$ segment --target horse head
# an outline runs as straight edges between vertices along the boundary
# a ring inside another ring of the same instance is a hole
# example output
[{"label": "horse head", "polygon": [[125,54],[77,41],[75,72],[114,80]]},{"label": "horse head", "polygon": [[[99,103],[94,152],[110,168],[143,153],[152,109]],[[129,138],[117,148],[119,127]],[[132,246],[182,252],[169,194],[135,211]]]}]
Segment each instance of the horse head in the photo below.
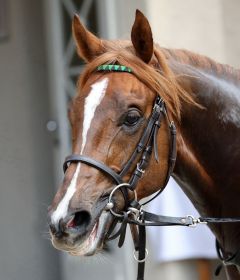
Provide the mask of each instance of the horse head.
[{"label": "horse head", "polygon": [[[99,39],[84,27],[76,14],[73,20],[73,33],[76,43],[79,56],[85,60],[87,64],[78,82],[77,93],[69,109],[69,118],[72,130],[72,153],[77,156],[69,158],[70,165],[65,165],[66,172],[62,185],[59,189],[53,201],[49,211],[50,226],[53,245],[57,248],[75,255],[91,255],[101,249],[114,217],[106,209],[107,199],[117,183],[109,174],[111,170],[116,177],[121,175],[122,182],[129,182],[133,175],[139,171],[141,179],[136,186],[137,199],[141,199],[155,192],[164,184],[169,171],[170,137],[169,129],[170,119],[179,119],[180,105],[179,94],[180,88],[174,78],[161,52],[154,47],[151,29],[147,19],[141,12],[137,11],[131,34],[131,41],[110,41]],[[132,157],[133,152],[137,149],[141,149],[139,142],[144,142],[143,150],[148,146],[147,141],[151,141],[150,148],[155,150],[155,155],[148,150],[149,161],[144,174],[140,168],[136,169],[137,164],[142,156],[142,152]],[[168,110],[163,106],[164,116],[159,124],[159,118],[149,130],[149,123],[153,113],[153,109],[157,96],[159,104],[164,101]],[[113,193],[114,212],[121,213],[125,206],[125,199],[123,193],[119,190]],[[127,190],[127,194],[131,199],[134,195],[133,190]],[[122,171],[130,159],[131,163],[123,173]],[[156,132],[151,128],[157,126]],[[97,163],[101,168],[96,168]]]}]

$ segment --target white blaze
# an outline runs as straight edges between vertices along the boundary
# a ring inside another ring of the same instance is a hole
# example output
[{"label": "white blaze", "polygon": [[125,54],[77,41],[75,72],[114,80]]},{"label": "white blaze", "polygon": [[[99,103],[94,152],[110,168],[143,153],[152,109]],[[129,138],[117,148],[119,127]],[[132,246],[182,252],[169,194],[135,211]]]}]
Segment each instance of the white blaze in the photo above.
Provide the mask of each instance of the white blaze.
[{"label": "white blaze", "polygon": [[[104,79],[96,83],[91,86],[91,90],[89,94],[85,100],[84,109],[83,129],[82,136],[82,143],[80,153],[81,155],[86,144],[87,136],[88,131],[91,125],[92,120],[94,116],[96,109],[101,102],[105,94],[107,88],[108,82],[108,78],[104,78]],[[76,170],[73,176],[69,186],[63,198],[58,205],[56,209],[53,213],[51,217],[51,222],[56,225],[59,221],[59,220],[66,217],[69,203],[74,194],[76,190],[77,180],[80,170],[81,164],[78,162]]]}]

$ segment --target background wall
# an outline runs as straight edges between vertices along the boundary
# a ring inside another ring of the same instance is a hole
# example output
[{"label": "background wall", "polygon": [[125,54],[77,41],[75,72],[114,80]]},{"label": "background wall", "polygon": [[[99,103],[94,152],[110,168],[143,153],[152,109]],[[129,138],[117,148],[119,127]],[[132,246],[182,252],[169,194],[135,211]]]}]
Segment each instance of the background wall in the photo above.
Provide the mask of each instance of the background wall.
[{"label": "background wall", "polygon": [[9,26],[9,35],[4,41],[0,41],[0,176],[1,180],[0,187],[0,279],[5,280],[48,280],[59,279],[60,273],[58,259],[58,253],[50,246],[47,237],[46,217],[47,207],[53,194],[52,161],[51,153],[52,149],[52,143],[50,137],[46,131],[45,126],[49,116],[49,110],[47,83],[47,72],[44,39],[42,7],[41,1],[23,0],[12,0],[7,2],[8,10],[7,18]]},{"label": "background wall", "polygon": [[176,48],[185,48],[211,57],[220,62],[229,64],[239,68],[240,62],[238,58],[240,54],[240,41],[238,40],[240,32],[240,25],[238,12],[240,8],[240,2],[237,0],[224,0],[196,1],[186,0],[182,1],[174,0],[169,1],[165,0],[153,0],[148,2],[147,11],[153,30],[155,40],[162,46]]},{"label": "background wall", "polygon": [[[101,267],[106,279],[134,279],[135,271],[121,272],[127,267],[132,267],[131,250],[129,242],[125,248],[125,253],[117,253],[114,261],[111,255],[104,260],[95,261],[83,269],[76,258],[70,261],[68,257],[60,259],[60,254],[52,248],[50,241],[46,237],[46,218],[47,206],[50,202],[55,192],[56,185],[54,181],[54,176],[61,167],[61,162],[52,154],[64,154],[59,149],[59,142],[62,136],[57,140],[46,131],[46,123],[50,118],[57,118],[55,104],[56,100],[62,92],[64,68],[61,76],[52,74],[62,66],[58,64],[51,68],[52,62],[49,53],[49,34],[53,41],[59,21],[52,18],[55,10],[46,10],[46,3],[58,6],[60,2],[68,5],[82,1],[68,0],[35,1],[27,0],[9,0],[7,13],[8,37],[0,41],[0,176],[1,180],[0,193],[0,279],[7,280],[44,280],[75,279],[89,279],[87,274],[94,278],[96,273],[100,274]],[[97,5],[98,23],[101,34],[106,38],[129,38],[136,8],[141,9],[148,17],[153,30],[155,41],[159,42],[161,46],[189,49],[209,56],[221,62],[226,63],[239,67],[240,47],[240,23],[239,16],[240,0],[214,0],[208,1],[180,0],[98,0]],[[60,87],[51,87],[51,82],[56,75],[60,79],[54,82]],[[111,268],[111,273],[106,273],[106,268]]]}]

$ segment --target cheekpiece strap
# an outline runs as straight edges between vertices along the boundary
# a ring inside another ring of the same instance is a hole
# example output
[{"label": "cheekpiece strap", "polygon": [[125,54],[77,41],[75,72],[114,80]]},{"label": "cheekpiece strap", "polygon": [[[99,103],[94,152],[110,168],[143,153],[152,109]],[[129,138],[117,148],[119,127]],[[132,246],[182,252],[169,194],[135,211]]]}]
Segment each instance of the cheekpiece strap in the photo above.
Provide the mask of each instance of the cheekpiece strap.
[{"label": "cheekpiece strap", "polygon": [[109,71],[124,72],[132,73],[133,72],[132,69],[126,66],[114,64],[107,64],[105,65],[101,65],[97,67],[97,71]]}]

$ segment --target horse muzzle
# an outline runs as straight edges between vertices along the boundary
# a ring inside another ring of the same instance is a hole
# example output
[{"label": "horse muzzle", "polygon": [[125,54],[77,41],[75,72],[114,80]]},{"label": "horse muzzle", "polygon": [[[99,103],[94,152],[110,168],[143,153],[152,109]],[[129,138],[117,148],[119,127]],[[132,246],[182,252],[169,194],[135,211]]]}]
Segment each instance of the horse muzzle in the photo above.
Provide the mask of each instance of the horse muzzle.
[{"label": "horse muzzle", "polygon": [[[52,223],[50,218],[49,225],[52,241],[54,247],[60,250],[66,251],[72,255],[85,256],[89,256],[94,254],[102,248],[105,238],[107,232],[112,220],[111,214],[103,209],[102,210],[100,206],[95,208],[97,210],[91,212],[85,209],[81,210],[71,213],[66,217],[58,221],[58,223]],[[48,216],[51,217],[51,211]]]}]

